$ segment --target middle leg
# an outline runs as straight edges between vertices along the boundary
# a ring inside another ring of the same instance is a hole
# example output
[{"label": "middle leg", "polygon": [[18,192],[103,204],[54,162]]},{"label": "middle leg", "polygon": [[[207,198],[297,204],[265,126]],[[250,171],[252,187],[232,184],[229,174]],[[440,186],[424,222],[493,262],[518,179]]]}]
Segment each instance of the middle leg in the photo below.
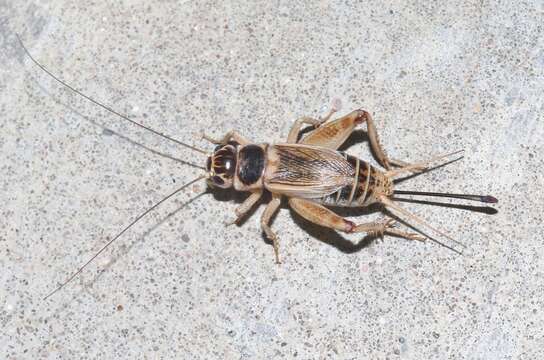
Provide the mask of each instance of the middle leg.
[{"label": "middle leg", "polygon": [[329,120],[336,111],[338,111],[338,105],[333,104],[331,108],[324,118],[316,119],[309,117],[302,117],[296,120],[291,129],[288,135],[287,143],[297,143],[300,132],[303,125],[306,124],[313,125],[314,127],[318,127]]}]

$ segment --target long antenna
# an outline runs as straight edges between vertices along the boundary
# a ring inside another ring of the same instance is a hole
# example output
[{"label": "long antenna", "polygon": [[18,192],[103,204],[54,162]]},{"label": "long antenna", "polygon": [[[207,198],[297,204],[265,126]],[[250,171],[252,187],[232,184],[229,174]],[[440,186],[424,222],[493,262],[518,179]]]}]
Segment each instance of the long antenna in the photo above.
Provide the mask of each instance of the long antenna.
[{"label": "long antenna", "polygon": [[76,93],[98,106],[104,109],[137,126],[153,133],[168,140],[195,151],[208,155],[206,151],[185,143],[166,135],[151,128],[141,124],[131,119],[127,116],[120,113],[114,110],[110,107],[99,102],[86,95],[60,79],[52,73],[47,69],[33,57],[25,46],[18,34],[16,34],[21,46],[24,50],[27,55],[32,61],[35,64],[43,70],[47,74],[52,78],[65,87]]},{"label": "long antenna", "polygon": [[108,242],[95,254],[83,265],[73,274],[59,286],[54,290],[44,297],[43,300],[46,300],[50,297],[56,293],[69,283],[79,274],[97,257],[103,252],[116,240],[122,235],[131,227],[150,212],[167,200],[190,185],[206,177],[208,175],[203,175],[196,178],[185,184],[173,192],[168,195],[141,214],[137,217],[127,226]]},{"label": "long antenna", "polygon": [[461,194],[448,193],[430,192],[409,191],[399,190],[394,190],[394,195],[407,195],[426,196],[441,197],[462,199],[466,200],[477,201],[485,203],[498,203],[498,199],[492,196],[488,195],[483,195]]}]

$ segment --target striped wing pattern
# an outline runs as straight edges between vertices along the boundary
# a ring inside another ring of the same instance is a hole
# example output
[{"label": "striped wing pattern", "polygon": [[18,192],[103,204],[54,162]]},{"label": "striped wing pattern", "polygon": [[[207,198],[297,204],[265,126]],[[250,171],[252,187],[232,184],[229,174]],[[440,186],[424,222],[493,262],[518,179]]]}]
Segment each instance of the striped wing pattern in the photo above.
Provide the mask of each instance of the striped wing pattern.
[{"label": "striped wing pattern", "polygon": [[290,196],[305,198],[318,198],[336,192],[344,186],[353,182],[355,170],[342,153],[325,148],[298,144],[283,144],[279,145],[273,145],[271,149],[278,160],[277,168],[265,181],[270,190],[283,193]]}]

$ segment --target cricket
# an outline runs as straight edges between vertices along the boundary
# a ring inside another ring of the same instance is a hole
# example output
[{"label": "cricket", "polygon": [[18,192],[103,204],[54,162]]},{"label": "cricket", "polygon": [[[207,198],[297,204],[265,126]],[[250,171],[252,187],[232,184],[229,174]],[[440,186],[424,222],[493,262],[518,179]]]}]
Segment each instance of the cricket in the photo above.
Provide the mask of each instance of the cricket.
[{"label": "cricket", "polygon": [[[67,285],[96,258],[138,221],[161,204],[197,181],[204,180],[212,187],[250,193],[243,203],[235,209],[232,224],[237,223],[250,213],[266,191],[271,194],[271,200],[264,209],[260,221],[263,232],[272,243],[275,262],[280,264],[280,243],[278,235],[271,227],[271,219],[279,208],[283,197],[287,198],[289,207],[303,218],[317,225],[346,233],[363,233],[371,237],[382,237],[386,234],[410,240],[425,241],[428,237],[401,229],[397,220],[391,217],[371,222],[356,223],[335,213],[333,209],[340,207],[366,207],[373,204],[379,204],[400,219],[411,221],[463,247],[462,243],[456,240],[445,231],[433,226],[423,219],[400,206],[393,197],[398,194],[446,197],[489,203],[498,203],[494,196],[396,190],[393,185],[400,175],[425,173],[432,164],[459,154],[462,150],[432,157],[421,162],[411,163],[391,158],[386,153],[380,141],[373,118],[367,110],[358,109],[336,119],[331,119],[340,107],[334,104],[323,118],[302,117],[294,122],[285,142],[281,143],[254,143],[235,130],[229,130],[222,138],[216,139],[206,135],[201,136],[215,146],[214,151],[207,151],[173,138],[139,123],[82,93],[53,74],[33,57],[18,36],[20,44],[31,61],[62,86],[126,121],[186,148],[202,156],[203,166],[196,166],[205,172],[178,188],[138,216],[110,240],[71,276],[47,295],[46,300]],[[372,152],[383,170],[373,166],[367,161],[338,150],[356,129],[365,125]],[[458,253],[462,252],[436,241],[436,242]]]}]

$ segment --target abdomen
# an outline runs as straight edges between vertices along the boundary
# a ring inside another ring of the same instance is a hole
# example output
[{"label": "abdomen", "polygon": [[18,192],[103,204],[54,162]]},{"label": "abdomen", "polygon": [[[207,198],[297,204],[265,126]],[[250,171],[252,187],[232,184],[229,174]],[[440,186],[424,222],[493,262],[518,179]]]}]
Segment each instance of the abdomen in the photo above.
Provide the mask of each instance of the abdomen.
[{"label": "abdomen", "polygon": [[345,185],[335,192],[319,198],[311,199],[315,202],[329,206],[352,207],[359,207],[368,205],[372,202],[374,185],[376,175],[379,171],[367,162],[342,152],[348,162],[353,166],[354,172],[351,183]]}]

